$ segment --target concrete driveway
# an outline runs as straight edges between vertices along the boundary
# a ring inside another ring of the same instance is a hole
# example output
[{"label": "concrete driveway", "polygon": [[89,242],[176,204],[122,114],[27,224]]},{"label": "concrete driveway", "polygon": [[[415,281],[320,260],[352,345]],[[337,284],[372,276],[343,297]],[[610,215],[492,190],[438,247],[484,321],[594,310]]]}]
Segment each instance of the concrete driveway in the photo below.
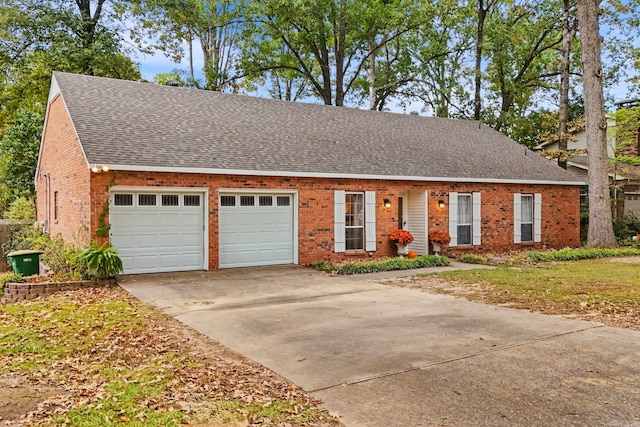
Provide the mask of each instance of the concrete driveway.
[{"label": "concrete driveway", "polygon": [[156,275],[124,276],[118,282],[140,300],[151,303],[186,324],[284,376],[317,397],[348,426],[640,426],[640,332],[607,327],[603,325],[470,302],[456,298],[391,287],[378,283],[381,276],[329,277],[303,267],[291,266]]}]

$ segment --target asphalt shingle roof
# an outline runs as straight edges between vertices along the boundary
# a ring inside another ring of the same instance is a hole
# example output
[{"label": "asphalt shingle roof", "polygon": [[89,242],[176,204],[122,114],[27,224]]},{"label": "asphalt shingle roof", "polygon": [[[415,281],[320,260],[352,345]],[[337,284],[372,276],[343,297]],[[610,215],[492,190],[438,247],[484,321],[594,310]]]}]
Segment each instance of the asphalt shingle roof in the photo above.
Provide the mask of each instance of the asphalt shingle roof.
[{"label": "asphalt shingle roof", "polygon": [[527,180],[569,182],[576,179],[559,167],[501,134],[475,121],[436,118],[290,102],[190,89],[56,72],[54,76],[90,164],[123,165],[154,169],[171,168],[279,172],[307,174],[341,174],[414,178],[422,177],[479,180]]}]

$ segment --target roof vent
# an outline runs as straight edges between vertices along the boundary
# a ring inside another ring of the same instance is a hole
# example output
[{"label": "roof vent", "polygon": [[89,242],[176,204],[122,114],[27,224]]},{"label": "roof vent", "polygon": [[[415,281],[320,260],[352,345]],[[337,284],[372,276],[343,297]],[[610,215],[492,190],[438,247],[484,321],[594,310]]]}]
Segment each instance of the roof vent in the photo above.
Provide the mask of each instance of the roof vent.
[{"label": "roof vent", "polygon": [[413,115],[417,115],[415,116],[419,115],[419,112],[417,111],[412,111],[408,114]]},{"label": "roof vent", "polygon": [[179,85],[179,83],[171,80],[167,80],[165,84],[167,86],[178,87]]}]

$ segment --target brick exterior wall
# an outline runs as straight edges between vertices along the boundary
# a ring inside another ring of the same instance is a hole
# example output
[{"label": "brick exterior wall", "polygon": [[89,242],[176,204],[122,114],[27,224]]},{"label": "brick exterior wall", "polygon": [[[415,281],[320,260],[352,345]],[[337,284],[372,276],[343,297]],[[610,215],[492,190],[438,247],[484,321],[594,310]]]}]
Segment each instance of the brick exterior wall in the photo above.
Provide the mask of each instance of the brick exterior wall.
[{"label": "brick exterior wall", "polygon": [[[39,223],[50,218],[50,233],[72,241],[84,236],[77,230],[85,230],[83,244],[90,239],[103,241],[107,239],[95,236],[100,224],[100,216],[108,202],[110,186],[207,188],[209,192],[207,219],[209,230],[209,269],[218,269],[218,189],[292,190],[298,192],[298,249],[299,263],[304,264],[319,260],[336,261],[395,255],[396,249],[388,236],[397,228],[398,220],[397,198],[401,192],[413,190],[428,191],[428,228],[448,231],[448,196],[450,192],[481,192],[482,246],[444,247],[443,254],[455,256],[470,252],[487,252],[498,253],[512,250],[558,248],[579,245],[579,186],[563,186],[512,184],[486,184],[313,178],[263,177],[245,176],[111,171],[98,173],[90,172],[62,98],[53,99],[49,107],[37,180],[37,216]],[[334,190],[376,191],[376,232],[377,248],[374,253],[360,252],[334,253]],[[513,244],[513,193],[542,193],[542,242]],[[58,221],[54,217],[54,193],[58,191]],[[384,198],[393,201],[390,209],[383,206]],[[447,200],[444,208],[437,207],[440,199]]]},{"label": "brick exterior wall", "polygon": [[[77,243],[87,243],[85,238],[93,232],[89,229],[91,212],[90,195],[90,178],[91,174],[88,167],[72,123],[62,99],[59,95],[50,103],[45,128],[38,173],[36,178],[37,192],[37,220],[41,224],[48,220],[51,235],[62,235],[67,241],[81,241]],[[58,192],[58,219],[55,219],[55,192]]]},{"label": "brick exterior wall", "polygon": [[[455,256],[472,252],[497,253],[520,249],[527,250],[579,246],[579,186],[505,184],[487,184],[336,179],[240,176],[175,173],[159,173],[110,171],[105,173],[91,174],[91,199],[92,213],[90,223],[90,230],[97,230],[100,213],[108,199],[108,186],[114,184],[118,186],[207,188],[209,192],[208,224],[209,228],[209,269],[218,269],[217,231],[218,227],[218,189],[294,190],[298,192],[298,245],[299,263],[304,264],[323,259],[332,261],[351,260],[370,257],[368,252],[334,253],[334,190],[376,191],[376,209],[377,251],[371,256],[378,257],[395,255],[396,248],[388,236],[397,228],[398,207],[396,201],[400,192],[408,190],[428,190],[429,229],[436,228],[448,231],[448,192],[480,192],[482,196],[482,246],[445,247],[443,253]],[[542,242],[513,244],[513,193],[542,193]],[[386,198],[392,201],[391,208],[385,208],[382,201]],[[445,208],[438,208],[438,199],[447,200]]]}]

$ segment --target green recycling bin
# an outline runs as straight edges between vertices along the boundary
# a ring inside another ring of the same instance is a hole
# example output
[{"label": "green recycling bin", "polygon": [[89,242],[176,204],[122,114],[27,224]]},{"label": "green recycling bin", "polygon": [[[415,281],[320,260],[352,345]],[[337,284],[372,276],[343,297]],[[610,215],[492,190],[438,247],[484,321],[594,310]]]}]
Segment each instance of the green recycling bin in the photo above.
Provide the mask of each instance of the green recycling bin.
[{"label": "green recycling bin", "polygon": [[22,250],[18,251],[15,251],[8,253],[12,268],[15,274],[19,274],[23,276],[31,276],[39,273],[39,256],[44,252],[35,250]]}]

